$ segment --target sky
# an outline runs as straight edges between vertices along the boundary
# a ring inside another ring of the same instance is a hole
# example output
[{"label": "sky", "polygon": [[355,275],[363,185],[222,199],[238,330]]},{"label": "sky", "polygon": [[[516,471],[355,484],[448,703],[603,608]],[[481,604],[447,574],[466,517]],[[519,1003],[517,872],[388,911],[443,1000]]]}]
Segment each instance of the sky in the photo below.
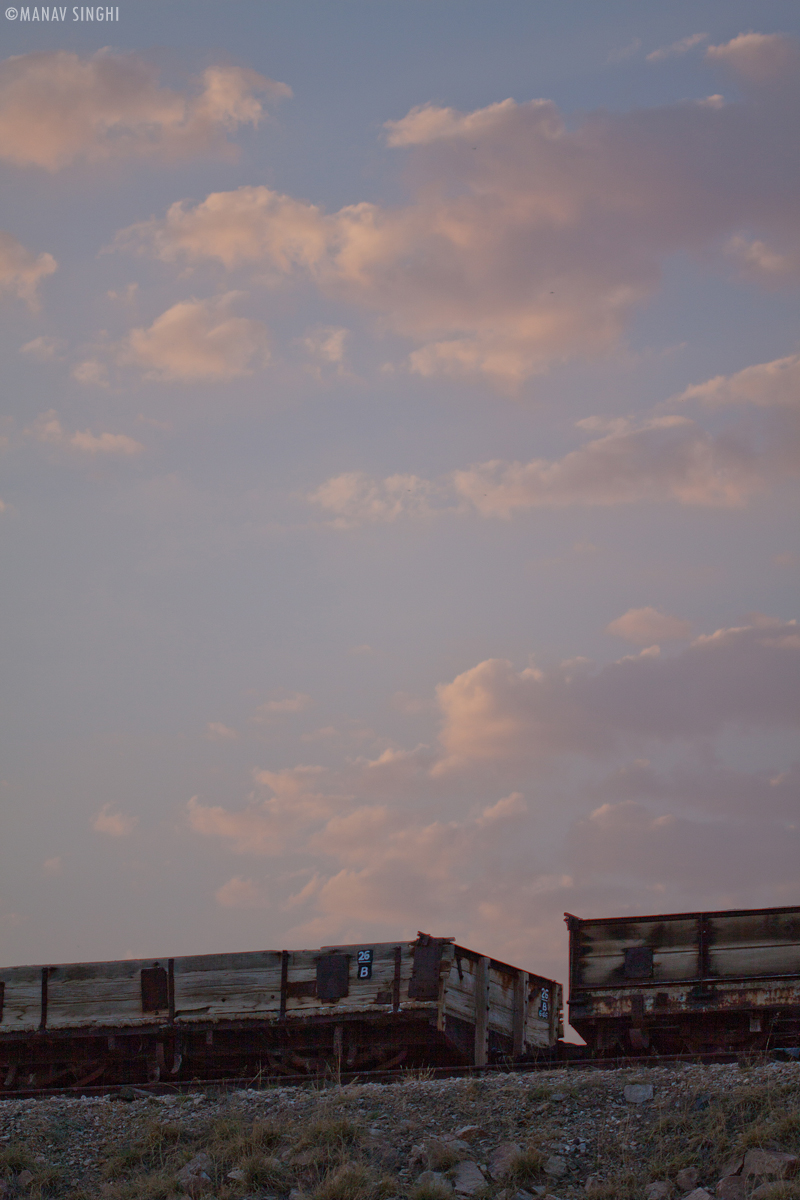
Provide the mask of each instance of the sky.
[{"label": "sky", "polygon": [[0,962],[8,965],[285,948],[442,936],[538,973],[566,980],[565,911],[588,917],[800,903],[797,470],[800,463],[800,104],[800,14],[785,0],[542,2],[535,0],[124,0],[99,22],[84,9],[19,6],[0,15],[0,257],[2,641],[0,763]]}]

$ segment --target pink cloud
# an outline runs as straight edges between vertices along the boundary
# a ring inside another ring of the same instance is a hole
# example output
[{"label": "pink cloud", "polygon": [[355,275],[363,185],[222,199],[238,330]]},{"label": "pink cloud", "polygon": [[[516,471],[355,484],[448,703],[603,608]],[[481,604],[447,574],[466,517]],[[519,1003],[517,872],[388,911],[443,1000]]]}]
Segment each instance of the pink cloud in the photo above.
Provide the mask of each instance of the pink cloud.
[{"label": "pink cloud", "polygon": [[606,632],[641,646],[647,646],[664,641],[675,640],[686,640],[691,637],[693,623],[660,612],[651,606],[628,610],[625,614],[609,623]]},{"label": "pink cloud", "polygon": [[794,622],[720,630],[712,635],[699,637],[677,655],[665,658],[648,652],[597,668],[586,662],[571,663],[543,672],[530,667],[517,672],[507,660],[488,659],[436,689],[444,722],[440,735],[443,754],[433,773],[470,769],[471,765],[543,761],[571,753],[604,757],[621,748],[682,740],[691,742],[716,735],[727,727],[795,727],[800,717],[797,686],[800,638]]},{"label": "pink cloud", "polygon": [[0,293],[7,292],[26,302],[34,312],[38,307],[38,284],[57,270],[56,260],[48,253],[40,253],[37,257],[25,248],[8,232],[0,231]]},{"label": "pink cloud", "polygon": [[0,157],[18,166],[36,166],[52,172],[80,160],[91,162],[130,157],[156,156],[166,160],[226,149],[225,135],[243,124],[257,125],[265,114],[259,95],[277,99],[291,94],[289,88],[248,69],[229,66],[208,66],[193,93],[183,94],[160,85],[157,70],[137,54],[120,54],[106,48],[85,59],[67,50],[15,56],[0,64]]},{"label": "pink cloud", "polygon": [[[329,297],[363,307],[414,343],[409,368],[424,375],[481,376],[510,391],[528,377],[570,357],[591,357],[616,345],[633,312],[657,287],[663,258],[678,251],[716,253],[721,241],[754,229],[758,238],[781,238],[795,228],[798,176],[796,162],[797,124],[779,86],[767,96],[727,104],[719,98],[626,113],[596,112],[570,127],[553,102],[504,100],[468,114],[427,103],[386,124],[388,144],[413,157],[418,193],[408,205],[392,208],[364,201],[327,214],[317,205],[258,186],[210,194],[203,202],[173,204],[165,218],[137,225],[120,236],[120,244],[144,248],[168,261],[221,263],[228,269],[245,269],[271,284],[308,281]],[[792,41],[777,35],[743,35],[726,46],[710,48],[707,57],[756,74],[795,54]]]}]

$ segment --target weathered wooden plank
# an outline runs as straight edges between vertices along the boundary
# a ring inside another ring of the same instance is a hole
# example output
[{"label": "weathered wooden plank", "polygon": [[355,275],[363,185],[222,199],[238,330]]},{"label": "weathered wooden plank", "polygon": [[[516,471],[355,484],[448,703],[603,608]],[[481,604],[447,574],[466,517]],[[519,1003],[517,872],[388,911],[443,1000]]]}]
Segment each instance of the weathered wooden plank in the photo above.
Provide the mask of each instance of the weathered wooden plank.
[{"label": "weathered wooden plank", "polygon": [[0,974],[0,978],[5,984],[4,995],[3,1018],[0,1027],[1,1031],[16,1030],[14,1031],[37,1030],[40,1020],[41,982],[41,967],[20,967],[3,970]]},{"label": "weathered wooden plank", "polygon": [[476,964],[474,976],[475,980],[474,1011],[475,1035],[474,1066],[485,1066],[488,1060],[489,1006],[489,958],[481,957]]},{"label": "weathered wooden plank", "polygon": [[512,1053],[516,1058],[525,1052],[525,1039],[528,1010],[529,977],[528,972],[518,971],[514,980],[514,1003],[512,1045]]}]

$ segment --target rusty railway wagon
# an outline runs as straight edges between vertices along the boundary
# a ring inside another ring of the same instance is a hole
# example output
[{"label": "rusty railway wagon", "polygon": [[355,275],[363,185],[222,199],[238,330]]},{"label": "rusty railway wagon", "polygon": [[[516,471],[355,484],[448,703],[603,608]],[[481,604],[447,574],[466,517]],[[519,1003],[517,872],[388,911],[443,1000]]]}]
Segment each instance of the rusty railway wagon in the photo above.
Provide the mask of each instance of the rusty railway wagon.
[{"label": "rusty railway wagon", "polygon": [[259,952],[48,966],[23,966],[0,971],[0,1089],[27,1089],[104,1084],[321,1074],[429,1065],[477,1065],[552,1052],[561,1034],[561,985],[454,944],[454,940],[421,934],[412,942],[327,947],[317,950]]},{"label": "rusty railway wagon", "polygon": [[764,1051],[774,1047],[800,1047],[800,907],[775,908],[585,920],[565,913],[570,935],[570,1022],[596,1055],[705,1053],[720,1051]]}]

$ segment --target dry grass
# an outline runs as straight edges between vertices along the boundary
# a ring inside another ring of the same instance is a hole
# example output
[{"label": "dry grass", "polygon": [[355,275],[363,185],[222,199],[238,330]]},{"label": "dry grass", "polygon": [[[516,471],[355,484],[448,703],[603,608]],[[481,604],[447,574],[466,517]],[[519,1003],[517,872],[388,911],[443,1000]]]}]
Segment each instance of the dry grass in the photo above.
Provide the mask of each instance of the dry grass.
[{"label": "dry grass", "polygon": [[[453,1200],[449,1185],[432,1180],[418,1183],[416,1171],[387,1176],[383,1171],[404,1168],[412,1146],[475,1123],[479,1128],[468,1155],[481,1164],[504,1139],[526,1147],[501,1180],[486,1183],[483,1200],[495,1200],[500,1190],[546,1185],[563,1200],[642,1200],[647,1183],[674,1178],[682,1167],[697,1167],[700,1184],[713,1191],[724,1164],[752,1147],[800,1152],[800,1070],[776,1076],[757,1070],[735,1075],[654,1073],[655,1102],[639,1107],[622,1103],[622,1088],[629,1076],[571,1079],[454,1081],[451,1089],[415,1084],[380,1097],[373,1087],[305,1091],[271,1107],[276,1117],[254,1121],[247,1104],[197,1105],[159,1120],[145,1120],[145,1106],[128,1127],[131,1140],[114,1142],[102,1168],[103,1182],[67,1179],[44,1162],[41,1148],[54,1163],[69,1145],[78,1117],[60,1115],[36,1137],[0,1144],[0,1179],[11,1183],[10,1195],[36,1200],[167,1200],[179,1193],[175,1175],[200,1150],[209,1155],[208,1171],[214,1200],[243,1200],[244,1196],[286,1198],[293,1190],[301,1200]],[[567,1175],[550,1182],[544,1171],[546,1159],[557,1152],[567,1159]],[[774,1184],[773,1200],[800,1200],[799,1180]],[[446,1148],[431,1166],[445,1172],[465,1155]],[[590,1139],[587,1153],[571,1152],[569,1144],[577,1133]],[[15,1183],[22,1170],[31,1170],[35,1178],[23,1194]],[[592,1190],[585,1189],[588,1175],[597,1177]]]},{"label": "dry grass", "polygon": [[523,1149],[522,1154],[515,1158],[502,1177],[501,1183],[508,1187],[524,1188],[528,1184],[540,1178],[543,1172],[546,1155],[540,1147],[535,1145],[529,1145]]}]

